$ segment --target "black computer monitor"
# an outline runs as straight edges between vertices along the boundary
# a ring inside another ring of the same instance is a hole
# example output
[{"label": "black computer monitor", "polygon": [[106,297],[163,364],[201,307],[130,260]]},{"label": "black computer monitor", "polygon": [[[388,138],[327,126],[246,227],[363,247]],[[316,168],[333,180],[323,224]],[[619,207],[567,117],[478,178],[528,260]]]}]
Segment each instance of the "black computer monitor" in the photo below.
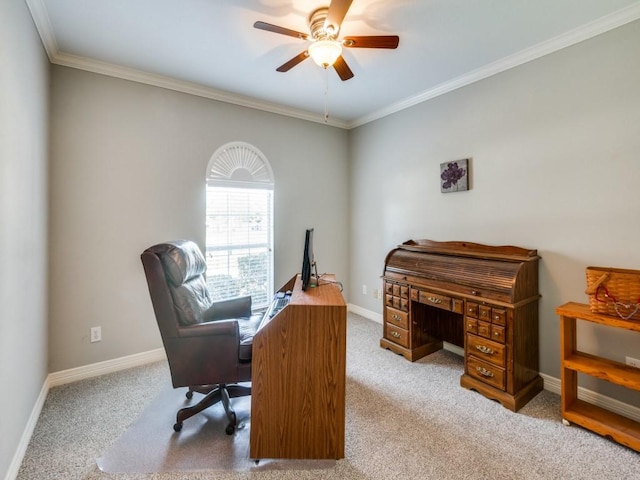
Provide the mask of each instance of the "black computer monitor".
[{"label": "black computer monitor", "polygon": [[312,278],[313,280],[312,270],[315,266],[315,262],[313,250],[313,236],[314,228],[306,229],[301,275],[302,285],[302,290],[305,290],[312,285]]}]

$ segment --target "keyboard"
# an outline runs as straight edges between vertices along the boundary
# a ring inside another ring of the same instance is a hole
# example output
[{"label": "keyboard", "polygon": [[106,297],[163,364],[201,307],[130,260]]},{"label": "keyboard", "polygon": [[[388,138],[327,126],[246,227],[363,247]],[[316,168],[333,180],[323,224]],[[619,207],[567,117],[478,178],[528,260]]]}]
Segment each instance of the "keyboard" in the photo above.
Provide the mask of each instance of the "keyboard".
[{"label": "keyboard", "polygon": [[277,292],[272,301],[263,319],[269,318],[269,319],[273,317],[283,309],[289,302],[291,294],[288,292]]},{"label": "keyboard", "polygon": [[284,292],[278,292],[274,297],[268,313],[269,317],[273,317],[289,303],[290,298],[290,294],[288,295]]},{"label": "keyboard", "polygon": [[285,297],[275,299],[275,303],[273,309],[276,313],[286,306],[289,302],[289,297],[285,296]]}]

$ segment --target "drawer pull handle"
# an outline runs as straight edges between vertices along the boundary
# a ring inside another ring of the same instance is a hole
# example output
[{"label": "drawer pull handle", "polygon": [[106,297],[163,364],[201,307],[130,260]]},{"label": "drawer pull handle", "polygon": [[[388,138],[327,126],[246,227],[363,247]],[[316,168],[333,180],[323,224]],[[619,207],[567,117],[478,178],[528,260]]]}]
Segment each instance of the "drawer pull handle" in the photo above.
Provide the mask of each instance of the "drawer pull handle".
[{"label": "drawer pull handle", "polygon": [[441,304],[442,302],[442,300],[436,297],[428,297],[428,300],[433,303],[436,304]]},{"label": "drawer pull handle", "polygon": [[393,332],[392,330],[391,335],[396,338],[400,338],[401,336],[398,332],[394,331]]},{"label": "drawer pull handle", "polygon": [[496,336],[500,336],[501,335],[500,332],[496,331],[497,332],[494,332],[495,337]]},{"label": "drawer pull handle", "polygon": [[482,367],[478,367],[480,366],[476,367],[477,372],[481,375],[489,378],[494,377],[494,374],[491,372]]},{"label": "drawer pull handle", "polygon": [[474,311],[475,310],[471,307],[469,307],[468,310],[469,313],[473,313]]},{"label": "drawer pull handle", "polygon": [[401,321],[401,317],[396,314],[394,314],[393,317],[393,319],[397,321]]},{"label": "drawer pull handle", "polygon": [[494,353],[494,350],[486,346],[482,345],[476,345],[476,349],[485,354],[486,354],[490,355]]},{"label": "drawer pull handle", "polygon": [[495,320],[500,320],[500,316],[499,315],[495,315]]},{"label": "drawer pull handle", "polygon": [[483,317],[486,317],[487,316],[487,312],[486,311],[482,311],[481,313]]}]

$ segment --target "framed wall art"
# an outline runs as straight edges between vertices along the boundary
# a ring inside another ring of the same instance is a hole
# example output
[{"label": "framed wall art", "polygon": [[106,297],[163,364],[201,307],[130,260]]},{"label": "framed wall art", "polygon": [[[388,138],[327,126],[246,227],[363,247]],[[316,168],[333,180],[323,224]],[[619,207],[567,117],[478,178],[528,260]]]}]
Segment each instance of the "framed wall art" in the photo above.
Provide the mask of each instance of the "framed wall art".
[{"label": "framed wall art", "polygon": [[440,180],[441,192],[445,193],[465,191],[469,190],[469,159],[461,159],[440,164]]}]

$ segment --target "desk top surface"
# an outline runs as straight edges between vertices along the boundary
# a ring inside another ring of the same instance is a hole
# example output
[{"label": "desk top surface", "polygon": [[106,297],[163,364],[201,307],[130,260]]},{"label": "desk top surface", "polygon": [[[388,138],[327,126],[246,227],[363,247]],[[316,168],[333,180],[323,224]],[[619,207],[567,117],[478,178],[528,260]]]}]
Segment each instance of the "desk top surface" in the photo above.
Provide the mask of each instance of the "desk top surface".
[{"label": "desk top surface", "polygon": [[295,281],[289,305],[324,306],[346,306],[346,305],[339,286],[336,282],[334,274],[325,274],[320,276],[317,286],[307,288],[304,292],[302,289],[301,275],[296,275]]}]

